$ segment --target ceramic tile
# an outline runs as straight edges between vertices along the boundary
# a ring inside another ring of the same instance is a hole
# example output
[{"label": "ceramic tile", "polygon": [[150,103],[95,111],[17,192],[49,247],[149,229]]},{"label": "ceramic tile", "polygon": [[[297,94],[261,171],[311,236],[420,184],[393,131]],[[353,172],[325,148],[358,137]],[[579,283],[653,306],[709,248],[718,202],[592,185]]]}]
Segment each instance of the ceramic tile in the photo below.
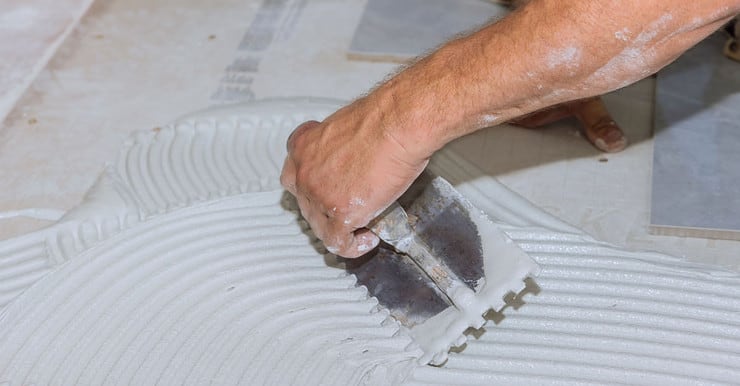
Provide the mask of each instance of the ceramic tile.
[{"label": "ceramic tile", "polygon": [[453,1],[447,0],[369,0],[356,31],[350,47],[350,56],[366,59],[378,59],[403,60],[417,56],[439,45],[457,34],[474,29],[494,19],[498,19],[507,13],[507,9],[501,6],[478,0]]},{"label": "ceramic tile", "polygon": [[[725,39],[721,34],[716,34],[698,45],[661,72],[658,76],[655,113],[655,141],[651,220],[652,226],[666,228],[678,228],[686,235],[694,228],[706,235],[706,230],[726,230],[740,232],[740,123],[740,65],[724,57],[720,51]],[[716,237],[733,237],[732,235],[716,233]]]}]

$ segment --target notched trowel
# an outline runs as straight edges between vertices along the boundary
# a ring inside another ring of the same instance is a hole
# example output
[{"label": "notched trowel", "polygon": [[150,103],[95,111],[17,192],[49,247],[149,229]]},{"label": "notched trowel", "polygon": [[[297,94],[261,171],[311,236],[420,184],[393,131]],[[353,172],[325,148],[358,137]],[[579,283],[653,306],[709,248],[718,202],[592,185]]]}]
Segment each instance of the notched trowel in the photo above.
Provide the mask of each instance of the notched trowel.
[{"label": "notched trowel", "polygon": [[445,362],[450,347],[463,345],[467,339],[463,333],[468,327],[479,328],[485,323],[483,315],[492,309],[499,312],[505,304],[504,297],[510,293],[518,293],[525,288],[524,278],[536,275],[539,271],[537,264],[525,253],[480,210],[475,207],[441,177],[434,177],[425,171],[402,197],[368,226],[383,240],[380,246],[363,257],[346,261],[346,269],[357,277],[358,285],[363,285],[396,320],[409,329],[411,335],[424,352],[419,362],[438,364]]}]

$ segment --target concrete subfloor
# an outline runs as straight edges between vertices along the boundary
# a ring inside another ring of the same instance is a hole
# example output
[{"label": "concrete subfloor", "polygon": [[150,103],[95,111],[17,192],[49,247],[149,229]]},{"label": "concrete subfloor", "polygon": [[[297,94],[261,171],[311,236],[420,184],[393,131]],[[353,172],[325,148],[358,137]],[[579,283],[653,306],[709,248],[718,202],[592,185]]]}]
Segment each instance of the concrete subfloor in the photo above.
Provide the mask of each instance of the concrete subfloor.
[{"label": "concrete subfloor", "polygon": [[[114,159],[118,147],[131,131],[158,127],[177,116],[215,104],[285,96],[315,96],[352,100],[398,68],[396,64],[348,60],[347,51],[366,1],[358,0],[213,1],[207,4],[193,0],[178,1],[114,0],[96,3],[21,97],[0,128],[0,212],[30,208],[69,209],[78,203],[104,165]],[[580,134],[574,122],[566,121],[535,131],[503,125],[476,133],[451,144],[477,165],[541,207],[601,239],[627,248],[659,251],[740,270],[740,242],[652,235],[648,233],[652,154],[652,119],[654,79],[648,79],[605,96],[609,108],[633,144],[621,154],[601,155]],[[7,238],[44,226],[46,222],[22,218],[0,220],[0,238]],[[264,44],[243,44],[270,35]]]}]

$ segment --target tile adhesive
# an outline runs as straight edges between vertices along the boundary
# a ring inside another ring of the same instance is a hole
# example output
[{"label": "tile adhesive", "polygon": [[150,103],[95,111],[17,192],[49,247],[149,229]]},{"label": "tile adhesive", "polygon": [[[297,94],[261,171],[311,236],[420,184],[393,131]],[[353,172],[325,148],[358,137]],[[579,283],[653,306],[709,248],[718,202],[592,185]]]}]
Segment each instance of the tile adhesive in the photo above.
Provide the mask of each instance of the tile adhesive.
[{"label": "tile adhesive", "polygon": [[659,254],[626,251],[598,241],[537,208],[447,149],[436,155],[430,165],[431,171],[448,179],[542,268],[539,277],[500,313],[491,313],[482,329],[470,331],[467,343],[451,351],[447,362],[438,367],[419,364],[424,350],[355,281],[306,229],[278,182],[288,134],[300,121],[323,118],[337,108],[336,102],[290,99],[215,109],[187,116],[160,130],[135,133],[123,146],[116,163],[108,165],[83,202],[50,227],[0,243],[0,384],[369,384],[451,384],[616,383],[645,384],[734,383],[740,378],[740,277],[736,273]]}]

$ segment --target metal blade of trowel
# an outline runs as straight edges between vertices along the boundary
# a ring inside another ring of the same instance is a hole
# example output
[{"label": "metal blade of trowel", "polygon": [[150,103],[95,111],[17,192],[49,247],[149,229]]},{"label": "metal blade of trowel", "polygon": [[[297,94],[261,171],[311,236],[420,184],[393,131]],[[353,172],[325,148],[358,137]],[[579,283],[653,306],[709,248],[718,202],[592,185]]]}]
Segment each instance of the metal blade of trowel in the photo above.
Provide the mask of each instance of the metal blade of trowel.
[{"label": "metal blade of trowel", "polygon": [[439,364],[445,361],[449,347],[462,345],[467,340],[463,333],[468,327],[480,328],[484,322],[483,314],[492,309],[498,311],[505,305],[503,298],[511,292],[517,293],[524,288],[524,278],[535,275],[539,270],[538,266],[480,211],[443,179],[424,172],[394,204],[368,226],[384,241],[375,250],[360,258],[346,261],[346,269],[357,277],[358,285],[363,285],[396,320],[409,329],[412,336],[425,353],[420,362]]},{"label": "metal blade of trowel", "polygon": [[[394,202],[391,206],[369,224],[369,228],[383,241],[393,247],[395,251],[405,255],[415,263],[425,278],[431,281],[444,296],[444,300],[451,305],[455,305],[454,301],[449,292],[456,287],[466,285],[447,265],[444,260],[445,255],[436,257],[431,249],[415,232],[409,220],[408,214],[398,202]],[[418,200],[425,201],[418,205],[434,208],[439,208],[439,201],[445,197],[433,194],[421,195]],[[472,266],[483,266],[478,262],[471,259],[466,262]]]}]

